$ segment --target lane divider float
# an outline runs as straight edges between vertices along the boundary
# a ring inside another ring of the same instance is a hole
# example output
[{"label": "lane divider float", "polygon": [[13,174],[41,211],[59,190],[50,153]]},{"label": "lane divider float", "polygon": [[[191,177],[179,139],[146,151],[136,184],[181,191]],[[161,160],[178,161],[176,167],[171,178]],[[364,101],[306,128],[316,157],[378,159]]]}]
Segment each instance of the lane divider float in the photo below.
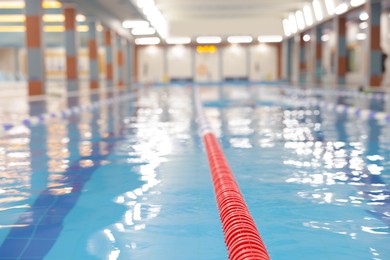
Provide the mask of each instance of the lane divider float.
[{"label": "lane divider float", "polygon": [[266,260],[270,259],[269,255],[257,229],[256,225],[252,217],[241,193],[238,185],[230,168],[218,141],[212,131],[208,120],[204,114],[198,91],[194,86],[195,105],[197,113],[197,120],[199,127],[199,133],[203,140],[207,155],[213,183],[215,195],[225,239],[225,243],[227,247],[230,260]]},{"label": "lane divider float", "polygon": [[73,107],[60,111],[50,113],[46,113],[36,116],[32,116],[28,118],[24,119],[17,123],[7,123],[0,125],[0,135],[2,132],[6,132],[17,126],[21,126],[30,127],[35,126],[41,124],[46,124],[51,120],[56,118],[65,119],[71,116],[77,115],[83,112],[87,111],[91,111],[97,108],[104,106],[109,106],[117,102],[121,102],[133,99],[137,94],[130,93],[125,95],[112,97],[104,100],[94,101],[87,105],[82,105]]}]

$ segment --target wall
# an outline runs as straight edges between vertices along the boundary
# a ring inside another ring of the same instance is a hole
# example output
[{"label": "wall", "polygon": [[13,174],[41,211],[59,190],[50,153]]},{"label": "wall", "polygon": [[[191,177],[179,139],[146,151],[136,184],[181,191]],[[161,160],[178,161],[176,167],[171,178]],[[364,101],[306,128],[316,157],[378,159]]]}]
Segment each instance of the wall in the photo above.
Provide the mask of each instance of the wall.
[{"label": "wall", "polygon": [[138,48],[138,65],[137,63],[138,71],[138,81],[143,83],[162,82],[164,81],[164,56],[163,49],[156,46],[148,46],[146,47]]},{"label": "wall", "polygon": [[14,48],[0,48],[0,81],[6,81],[17,80],[17,77],[19,77],[19,64],[17,60],[18,56],[18,49]]},{"label": "wall", "polygon": [[192,61],[192,49],[189,47],[181,45],[173,46],[167,48],[167,56],[168,62],[167,67],[168,78],[175,80],[179,80],[192,79],[193,76],[192,73],[193,66]]},{"label": "wall", "polygon": [[170,46],[166,47],[158,46],[138,47],[138,80],[142,83],[163,82],[169,79],[189,79],[194,78],[196,82],[218,82],[224,79],[249,79],[253,81],[264,81],[277,80],[277,48],[273,45],[262,44],[240,45],[216,46],[216,52],[197,52],[194,46]]}]

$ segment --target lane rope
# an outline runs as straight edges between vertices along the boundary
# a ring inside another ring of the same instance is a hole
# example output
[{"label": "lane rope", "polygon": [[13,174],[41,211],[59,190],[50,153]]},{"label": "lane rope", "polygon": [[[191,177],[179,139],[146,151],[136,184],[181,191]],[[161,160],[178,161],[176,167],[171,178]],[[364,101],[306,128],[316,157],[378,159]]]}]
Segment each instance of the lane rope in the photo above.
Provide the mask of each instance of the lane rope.
[{"label": "lane rope", "polygon": [[221,147],[211,128],[207,118],[204,113],[197,88],[193,85],[194,99],[197,115],[197,121],[199,128],[199,133],[202,138],[206,151],[212,178],[217,205],[224,234],[225,242],[230,260],[242,260],[246,259],[257,260],[268,260],[270,258],[253,219],[250,214],[249,210],[240,191],[237,183],[225,157]]},{"label": "lane rope", "polygon": [[105,106],[109,106],[117,102],[122,102],[133,99],[137,95],[133,93],[130,93],[125,95],[108,98],[104,100],[94,101],[87,105],[86,104],[78,106],[67,108],[67,109],[49,113],[45,113],[37,116],[32,116],[22,120],[16,123],[5,123],[0,126],[0,134],[5,133],[15,127],[18,126],[32,127],[41,124],[45,124],[56,118],[65,119],[70,117],[81,113],[87,111],[91,111],[100,107]]}]

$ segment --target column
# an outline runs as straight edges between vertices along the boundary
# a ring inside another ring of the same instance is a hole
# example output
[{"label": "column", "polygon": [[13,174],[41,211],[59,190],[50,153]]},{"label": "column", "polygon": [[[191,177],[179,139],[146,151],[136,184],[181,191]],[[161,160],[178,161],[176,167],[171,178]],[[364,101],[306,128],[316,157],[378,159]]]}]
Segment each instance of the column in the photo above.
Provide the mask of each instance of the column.
[{"label": "column", "polygon": [[43,14],[42,4],[42,0],[38,0],[34,1],[25,1],[25,12],[26,18],[25,22],[26,30],[25,39],[25,43],[27,51],[27,66],[28,88],[28,92],[29,96],[40,95],[44,94],[45,85],[45,73],[44,52],[42,26],[42,22],[41,18]]},{"label": "column", "polygon": [[168,63],[168,47],[166,46],[161,47],[163,48],[163,83],[166,84],[169,82],[169,75],[168,70],[169,72]]},{"label": "column", "polygon": [[321,41],[322,33],[322,26],[320,25],[315,28],[315,33],[314,42],[315,46],[314,65],[314,81],[316,84],[320,84],[321,83],[322,73],[322,39]]},{"label": "column", "polygon": [[223,57],[224,53],[223,48],[225,47],[221,46],[220,47],[218,53],[219,57],[218,55],[219,72],[219,78],[220,78],[219,80],[222,84],[224,80],[224,74],[223,69],[224,71],[223,64],[223,59],[224,59]]},{"label": "column", "polygon": [[192,75],[193,83],[195,83],[196,79],[196,46],[192,46],[190,47],[191,49],[191,65]]},{"label": "column", "polygon": [[67,91],[74,91],[78,90],[78,64],[77,59],[78,51],[76,29],[76,16],[77,12],[76,9],[76,5],[72,3],[65,3],[63,8],[65,20],[65,40],[66,62],[66,69]]},{"label": "column", "polygon": [[93,20],[88,22],[89,29],[88,38],[89,61],[89,73],[90,85],[90,89],[95,89],[99,88],[99,78],[98,57],[97,36],[96,25],[96,21]]},{"label": "column", "polygon": [[369,16],[367,34],[368,44],[369,48],[367,52],[367,60],[369,64],[366,78],[369,80],[369,86],[377,87],[381,85],[383,77],[382,68],[382,51],[380,45],[380,21],[382,9],[381,2],[377,2],[371,0],[366,2],[366,10]]},{"label": "column", "polygon": [[106,84],[107,88],[113,87],[113,68],[112,45],[112,33],[110,29],[108,28],[107,27],[104,31],[104,42],[105,46],[106,64]]},{"label": "column", "polygon": [[287,76],[288,82],[290,82],[291,83],[293,78],[292,77],[293,70],[292,67],[293,64],[292,63],[293,51],[294,37],[292,37],[287,39],[287,50],[286,54],[287,70]]},{"label": "column", "polygon": [[306,62],[305,47],[305,43],[303,39],[304,33],[303,33],[299,35],[299,84],[303,85],[306,81],[307,66]]},{"label": "column", "polygon": [[282,43],[276,43],[277,51],[277,80],[281,80],[283,78],[282,73],[282,66],[283,62],[282,47],[283,47]]},{"label": "column", "polygon": [[336,78],[335,79],[335,83],[338,85],[345,85],[346,83],[347,62],[346,57],[347,50],[346,45],[346,20],[347,20],[345,16],[338,16],[334,18],[336,35],[337,39],[336,44],[336,55],[335,74]]},{"label": "column", "polygon": [[129,40],[126,41],[127,51],[127,84],[128,84],[130,88],[132,88],[133,82],[133,74],[134,68],[133,68],[134,46]]},{"label": "column", "polygon": [[116,48],[117,58],[116,56],[117,62],[117,87],[121,89],[125,88],[124,87],[124,60],[123,47],[122,38],[118,33],[116,36]]},{"label": "column", "polygon": [[248,83],[251,79],[251,60],[252,62],[251,57],[251,45],[247,44],[249,45],[245,45],[246,55],[246,72]]}]

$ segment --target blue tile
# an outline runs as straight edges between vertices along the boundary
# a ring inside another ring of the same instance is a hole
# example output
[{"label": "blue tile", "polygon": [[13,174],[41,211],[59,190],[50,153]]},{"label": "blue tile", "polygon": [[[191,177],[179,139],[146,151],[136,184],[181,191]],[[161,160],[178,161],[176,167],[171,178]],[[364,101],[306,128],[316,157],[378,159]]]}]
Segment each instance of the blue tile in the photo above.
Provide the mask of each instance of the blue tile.
[{"label": "blue tile", "polygon": [[63,228],[61,224],[59,225],[41,225],[37,226],[37,229],[35,233],[34,234],[34,239],[50,239],[58,237]]},{"label": "blue tile", "polygon": [[6,258],[17,259],[26,246],[29,240],[27,239],[26,239],[7,238],[0,247],[0,256],[4,258]]},{"label": "blue tile", "polygon": [[44,258],[44,257],[54,244],[55,242],[55,240],[41,240],[33,239],[35,240],[31,240],[27,247],[22,256],[22,259],[28,258],[32,258],[36,257],[40,258]]},{"label": "blue tile", "polygon": [[31,238],[36,226],[32,225],[28,225],[30,226],[22,227],[15,227],[11,229],[8,235],[9,238],[26,239],[27,239]]}]

